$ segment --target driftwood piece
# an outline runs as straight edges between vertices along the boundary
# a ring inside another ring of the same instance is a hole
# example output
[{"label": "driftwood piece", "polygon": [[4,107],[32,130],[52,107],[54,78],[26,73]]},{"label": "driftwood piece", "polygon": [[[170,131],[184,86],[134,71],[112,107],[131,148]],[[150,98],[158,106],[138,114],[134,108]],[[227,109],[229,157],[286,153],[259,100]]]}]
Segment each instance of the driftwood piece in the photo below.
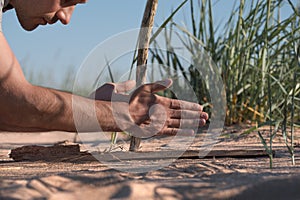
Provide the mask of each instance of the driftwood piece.
[{"label": "driftwood piece", "polygon": [[[120,152],[92,153],[84,152],[80,151],[80,145],[71,143],[60,143],[52,146],[44,147],[46,146],[38,146],[34,145],[30,146],[25,146],[21,147],[11,150],[10,156],[13,160],[18,161],[45,161],[54,162],[69,161],[73,162],[80,161],[98,161],[92,154],[96,155],[99,160],[110,162],[110,161],[129,160],[150,160],[173,159],[177,159],[178,155],[182,154],[178,159],[197,159],[219,157],[252,158],[255,157],[269,157],[265,150],[260,149],[244,150],[240,149],[226,150],[213,150],[209,152],[206,156],[199,158],[199,151],[193,150],[189,150],[184,152],[174,151],[167,150],[167,151],[151,151],[146,152],[141,151],[137,152]],[[273,156],[276,154],[273,150]]]},{"label": "driftwood piece", "polygon": [[11,150],[10,157],[11,158],[16,161],[36,161],[40,160],[47,161],[54,161],[61,158],[66,158],[72,156],[76,156],[80,155],[80,148],[79,144],[75,144],[67,142],[61,142],[63,143],[58,143],[52,146],[38,146],[36,145],[24,146],[14,149]]},{"label": "driftwood piece", "polygon": [[[156,13],[158,2],[158,0],[148,0],[147,2],[142,21],[141,28],[139,35],[138,55],[137,60],[136,78],[137,86],[139,86],[145,83],[147,66],[146,68],[146,66],[148,57],[148,51],[150,40],[152,30],[154,22],[154,17]],[[133,151],[138,151],[140,145],[141,139],[136,137],[131,137],[130,149],[128,150]]]}]

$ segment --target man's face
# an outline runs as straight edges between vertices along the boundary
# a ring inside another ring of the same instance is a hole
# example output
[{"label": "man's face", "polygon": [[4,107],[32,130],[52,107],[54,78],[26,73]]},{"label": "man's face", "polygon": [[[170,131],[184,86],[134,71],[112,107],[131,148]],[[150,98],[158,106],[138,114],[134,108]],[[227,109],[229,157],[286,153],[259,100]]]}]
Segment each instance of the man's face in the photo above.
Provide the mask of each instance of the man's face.
[{"label": "man's face", "polygon": [[16,11],[18,19],[22,27],[26,30],[30,31],[35,29],[39,25],[53,24],[59,20],[64,24],[68,24],[69,23],[76,4],[81,3],[86,3],[87,0],[10,0],[11,5],[12,4]]}]

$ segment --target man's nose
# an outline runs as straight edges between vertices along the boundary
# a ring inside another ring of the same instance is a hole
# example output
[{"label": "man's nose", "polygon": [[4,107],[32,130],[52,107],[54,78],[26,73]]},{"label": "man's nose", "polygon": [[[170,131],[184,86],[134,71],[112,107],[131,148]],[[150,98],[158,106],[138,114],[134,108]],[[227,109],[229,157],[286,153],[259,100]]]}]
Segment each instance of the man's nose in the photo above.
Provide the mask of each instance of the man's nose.
[{"label": "man's nose", "polygon": [[68,6],[70,7],[65,7],[61,9],[56,13],[56,17],[61,21],[61,23],[66,25],[67,24],[70,22],[72,14],[75,8],[75,6]]}]

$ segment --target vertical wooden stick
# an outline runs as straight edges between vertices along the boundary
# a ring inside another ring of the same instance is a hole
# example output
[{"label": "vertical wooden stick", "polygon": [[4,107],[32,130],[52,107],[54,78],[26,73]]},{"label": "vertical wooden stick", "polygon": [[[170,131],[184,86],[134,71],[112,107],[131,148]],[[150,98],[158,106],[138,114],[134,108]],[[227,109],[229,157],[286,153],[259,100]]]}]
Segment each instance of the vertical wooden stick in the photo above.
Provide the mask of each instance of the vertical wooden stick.
[{"label": "vertical wooden stick", "polygon": [[[154,19],[156,13],[158,2],[158,0],[147,0],[147,2],[143,18],[139,35],[138,55],[137,60],[137,64],[136,77],[137,87],[145,83],[146,79],[146,75],[147,65],[146,67],[148,56],[148,51],[150,40],[152,29],[153,29]],[[130,147],[130,151],[138,151],[140,145],[141,139],[132,136],[131,139]]]}]

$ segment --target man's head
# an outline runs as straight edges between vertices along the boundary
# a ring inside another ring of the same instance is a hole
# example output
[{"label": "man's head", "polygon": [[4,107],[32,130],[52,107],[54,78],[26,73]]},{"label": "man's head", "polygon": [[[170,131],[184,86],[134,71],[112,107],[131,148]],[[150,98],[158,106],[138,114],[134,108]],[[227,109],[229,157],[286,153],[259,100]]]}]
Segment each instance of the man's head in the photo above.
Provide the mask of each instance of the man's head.
[{"label": "man's head", "polygon": [[68,24],[69,23],[76,4],[82,3],[86,3],[88,0],[10,0],[10,4],[15,8],[19,22],[24,29],[30,31],[35,29],[39,25],[53,24],[59,20],[64,24]]}]

